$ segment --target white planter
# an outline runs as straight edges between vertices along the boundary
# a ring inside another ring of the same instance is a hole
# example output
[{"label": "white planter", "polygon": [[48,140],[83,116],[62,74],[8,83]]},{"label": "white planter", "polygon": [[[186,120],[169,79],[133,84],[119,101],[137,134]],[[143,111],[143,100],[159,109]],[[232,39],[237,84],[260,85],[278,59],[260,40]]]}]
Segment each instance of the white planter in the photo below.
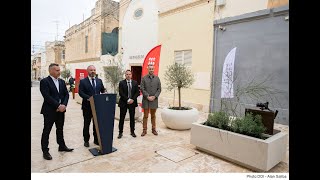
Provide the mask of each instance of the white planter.
[{"label": "white planter", "polygon": [[192,110],[175,110],[169,109],[166,107],[164,108],[163,108],[161,113],[161,117],[164,123],[168,128],[178,130],[186,130],[191,128],[192,123],[196,122],[197,121],[199,117],[199,113],[197,109],[195,108],[190,109]]},{"label": "white planter", "polygon": [[[141,118],[142,112],[139,111],[139,106],[135,108],[135,120],[137,120],[140,116]],[[116,106],[115,119],[119,120],[120,118],[120,109],[116,103]],[[129,111],[128,109],[125,117],[125,121],[129,121],[130,119]]]},{"label": "white planter", "polygon": [[195,145],[199,149],[211,154],[233,162],[246,167],[255,171],[268,171],[277,164],[285,159],[286,155],[287,145],[287,141],[288,135],[286,133],[280,132],[272,136],[265,140],[260,139],[240,134],[211,127],[203,125],[199,123],[193,123],[191,130],[191,144]]}]

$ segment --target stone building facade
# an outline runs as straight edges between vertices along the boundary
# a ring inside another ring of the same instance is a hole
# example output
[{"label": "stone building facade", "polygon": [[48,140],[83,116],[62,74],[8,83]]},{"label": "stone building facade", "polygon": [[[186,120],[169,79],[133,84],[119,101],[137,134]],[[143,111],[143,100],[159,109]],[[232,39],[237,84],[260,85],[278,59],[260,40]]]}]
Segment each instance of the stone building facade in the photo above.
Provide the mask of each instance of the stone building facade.
[{"label": "stone building facade", "polygon": [[[95,7],[91,11],[91,16],[79,24],[75,24],[67,30],[66,30],[64,38],[65,42],[65,60],[66,68],[70,70],[73,77],[75,76],[75,69],[86,69],[88,65],[95,65],[97,69],[97,73],[100,77],[104,77],[103,68],[105,66],[114,59],[114,55],[117,53],[118,49],[118,35],[119,9],[119,3],[111,0],[99,0],[95,3]],[[110,53],[110,44],[115,42],[116,46]],[[110,43],[111,39],[113,41]]]}]

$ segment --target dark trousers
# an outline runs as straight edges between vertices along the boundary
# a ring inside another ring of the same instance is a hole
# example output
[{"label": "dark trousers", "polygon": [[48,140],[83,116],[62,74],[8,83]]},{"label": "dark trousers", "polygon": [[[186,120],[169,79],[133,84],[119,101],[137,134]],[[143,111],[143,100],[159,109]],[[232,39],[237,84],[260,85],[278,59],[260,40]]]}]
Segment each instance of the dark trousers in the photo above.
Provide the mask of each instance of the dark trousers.
[{"label": "dark trousers", "polygon": [[[84,142],[88,142],[90,138],[90,136],[89,129],[92,117],[93,117],[91,109],[83,109],[84,124],[83,131]],[[98,140],[96,132],[95,124],[93,120],[92,119],[93,125],[93,130],[94,142],[98,143]]]},{"label": "dark trousers", "polygon": [[63,127],[64,125],[65,113],[57,112],[56,113],[48,114],[43,114],[44,120],[44,126],[41,139],[41,148],[43,152],[48,152],[49,150],[48,146],[49,144],[49,136],[53,125],[55,122],[56,130],[56,142],[58,143],[60,147],[64,147],[65,145],[65,143],[63,135]]},{"label": "dark trousers", "polygon": [[135,130],[135,118],[134,120],[135,114],[135,108],[136,107],[127,105],[123,107],[120,107],[120,118],[118,128],[119,126],[119,133],[123,133],[124,120],[127,112],[127,109],[129,109],[130,121],[130,130],[132,134]]}]

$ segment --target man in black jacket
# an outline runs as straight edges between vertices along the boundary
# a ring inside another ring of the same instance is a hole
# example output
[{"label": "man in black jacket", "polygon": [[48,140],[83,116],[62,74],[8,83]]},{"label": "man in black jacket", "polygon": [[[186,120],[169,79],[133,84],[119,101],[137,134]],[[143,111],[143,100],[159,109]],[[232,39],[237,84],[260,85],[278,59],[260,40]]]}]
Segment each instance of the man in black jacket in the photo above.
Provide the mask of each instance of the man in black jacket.
[{"label": "man in black jacket", "polygon": [[[96,94],[104,93],[105,89],[102,80],[96,77],[96,68],[92,65],[91,65],[87,67],[88,77],[85,78],[80,80],[79,89],[79,96],[84,99],[82,101],[82,106],[84,122],[83,133],[84,141],[84,145],[85,147],[89,147],[89,141],[90,137],[89,130],[90,124],[93,117],[89,99],[92,96]],[[93,128],[94,144],[99,145],[94,120],[93,123]]]},{"label": "man in black jacket", "polygon": [[71,76],[70,75],[69,81],[70,89],[69,87],[69,92],[72,92],[72,90],[74,83],[75,79]]},{"label": "man in black jacket", "polygon": [[44,126],[42,135],[41,140],[41,146],[43,153],[43,158],[47,160],[51,160],[52,156],[50,155],[48,146],[49,144],[49,138],[50,132],[54,123],[55,123],[56,127],[56,140],[59,145],[58,151],[64,151],[69,152],[73,150],[73,149],[67,147],[64,140],[63,133],[63,127],[64,125],[66,108],[68,103],[69,97],[68,91],[66,87],[65,81],[59,78],[60,74],[60,68],[58,64],[53,63],[49,65],[49,77],[43,78],[40,82],[40,91],[44,99],[44,101],[41,110],[41,114],[43,114],[44,120]]},{"label": "man in black jacket", "polygon": [[132,74],[130,70],[127,70],[125,74],[126,78],[126,79],[119,82],[119,91],[120,99],[118,105],[120,109],[119,132],[118,139],[122,138],[123,134],[123,131],[124,121],[127,111],[128,108],[129,110],[130,120],[130,124],[131,136],[136,137],[135,130],[135,118],[134,120],[135,114],[135,109],[138,105],[137,102],[137,98],[139,95],[139,90],[137,81],[133,80],[132,79]]}]

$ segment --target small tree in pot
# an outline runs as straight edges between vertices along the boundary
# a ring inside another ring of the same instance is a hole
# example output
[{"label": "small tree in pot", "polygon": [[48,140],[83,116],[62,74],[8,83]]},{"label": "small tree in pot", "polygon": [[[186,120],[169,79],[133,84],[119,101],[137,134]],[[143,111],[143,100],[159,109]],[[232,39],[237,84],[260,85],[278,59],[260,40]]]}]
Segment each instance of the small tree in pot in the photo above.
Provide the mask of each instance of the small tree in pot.
[{"label": "small tree in pot", "polygon": [[165,80],[167,83],[167,88],[170,92],[173,89],[177,88],[178,89],[179,107],[173,107],[170,109],[176,109],[178,110],[191,109],[186,107],[181,107],[181,88],[187,88],[191,86],[193,84],[194,80],[194,76],[191,71],[183,64],[174,63],[174,64],[168,66],[166,71],[165,72]]},{"label": "small tree in pot", "polygon": [[197,109],[196,108],[184,107],[181,106],[181,88],[186,88],[190,87],[193,83],[194,81],[194,77],[192,72],[183,64],[174,63],[174,64],[168,66],[166,71],[165,74],[165,80],[167,85],[167,89],[170,90],[177,88],[178,89],[179,105],[180,106],[176,107],[163,108],[161,115],[163,121],[166,126],[171,129],[182,130],[186,130],[191,128],[192,123],[196,122],[198,119],[199,113]]},{"label": "small tree in pot", "polygon": [[109,81],[113,90],[114,91],[112,92],[117,94],[117,104],[120,98],[118,92],[118,84],[122,79],[123,81],[123,76],[125,71],[124,70],[124,66],[121,61],[121,59],[116,62],[117,61],[113,61],[112,65],[104,67],[105,78],[108,83]]},{"label": "small tree in pot", "polygon": [[[69,69],[64,69],[66,70],[61,71],[61,77],[66,81],[69,76],[70,78],[71,73]],[[67,84],[68,84],[68,83],[67,82]]]}]

